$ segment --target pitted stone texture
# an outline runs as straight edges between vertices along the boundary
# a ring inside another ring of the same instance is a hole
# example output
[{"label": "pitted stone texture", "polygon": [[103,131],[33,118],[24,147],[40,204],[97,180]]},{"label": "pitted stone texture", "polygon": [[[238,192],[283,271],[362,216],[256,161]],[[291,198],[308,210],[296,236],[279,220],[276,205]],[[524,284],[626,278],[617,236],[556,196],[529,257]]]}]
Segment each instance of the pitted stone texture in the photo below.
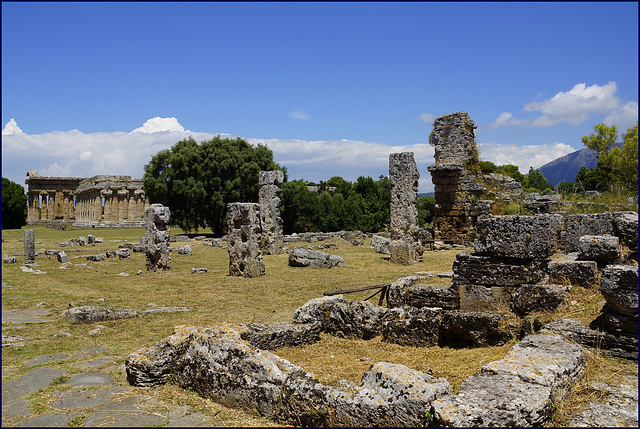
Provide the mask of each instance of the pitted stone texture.
[{"label": "pitted stone texture", "polygon": [[610,213],[598,213],[596,214],[571,214],[566,216],[565,248],[565,252],[570,253],[579,252],[579,240],[581,236],[588,235],[614,235],[614,227],[613,222],[614,214]]},{"label": "pitted stone texture", "polygon": [[76,324],[91,323],[108,320],[137,317],[137,311],[127,308],[117,309],[115,310],[111,308],[95,306],[81,306],[79,307],[75,307],[65,310],[63,315],[68,323]]},{"label": "pitted stone texture", "polygon": [[540,281],[545,277],[547,269],[547,261],[541,258],[535,259],[518,259],[477,255],[470,252],[464,251],[456,255],[456,259],[453,264],[453,283],[458,285],[462,284],[467,285],[500,286],[519,286],[526,283],[535,283]]},{"label": "pitted stone texture", "polygon": [[414,305],[411,299],[409,299],[410,294],[409,290],[415,286],[420,286],[419,283],[428,279],[434,278],[432,273],[421,272],[404,276],[391,283],[388,292],[387,299],[389,307],[400,307],[408,305]]},{"label": "pitted stone texture", "polygon": [[459,298],[459,310],[467,312],[490,311],[501,311],[506,310],[509,306],[512,293],[516,290],[516,286],[497,286],[489,287],[478,285],[456,285]]},{"label": "pitted stone texture", "polygon": [[405,287],[401,295],[398,290],[394,290],[393,298],[388,299],[390,307],[397,307],[406,305],[412,307],[437,307],[446,310],[458,309],[460,305],[458,290],[456,287],[440,285],[413,284]]},{"label": "pitted stone texture", "polygon": [[553,411],[552,402],[561,399],[566,390],[580,374],[584,366],[584,359],[581,348],[564,340],[559,335],[533,335],[526,338],[519,344],[513,347],[505,359],[487,364],[481,372],[471,376],[463,382],[458,394],[443,397],[434,401],[433,407],[436,426],[473,427],[522,427],[541,426],[551,415]]},{"label": "pitted stone texture", "polygon": [[305,267],[309,266],[315,268],[321,268],[344,267],[346,266],[344,259],[340,256],[318,251],[310,250],[300,247],[296,247],[290,251],[288,261],[289,266],[296,267]]},{"label": "pitted stone texture", "polygon": [[582,260],[607,261],[613,261],[621,256],[621,251],[618,237],[607,235],[600,236],[588,235],[579,237],[578,248],[578,258]]},{"label": "pitted stone texture", "polygon": [[306,344],[312,344],[320,340],[320,333],[322,332],[323,326],[321,322],[307,323],[303,324],[288,322],[281,322],[268,325],[252,323],[245,325],[251,330],[241,334],[241,338],[247,341],[253,346],[263,350],[271,350],[286,347],[294,347]]},{"label": "pitted stone texture", "polygon": [[321,384],[301,368],[269,352],[256,349],[240,338],[247,328],[224,324],[210,328],[176,327],[175,334],[153,346],[130,355],[126,363],[128,378],[133,386],[161,385],[171,378],[180,386],[191,388],[203,395],[225,405],[256,411],[265,417],[282,423],[300,426],[414,426],[427,424],[431,401],[449,392],[449,384],[443,379],[437,379],[399,365],[378,363],[365,374],[359,386],[343,381],[336,387]]},{"label": "pitted stone texture", "polygon": [[146,227],[144,245],[146,257],[146,266],[148,271],[159,271],[170,270],[172,265],[171,259],[169,255],[170,229],[169,223],[170,217],[170,209],[160,204],[152,204],[145,212],[145,223]]},{"label": "pitted stone texture", "polygon": [[597,382],[592,382],[588,387],[591,391],[598,392],[604,399],[600,401],[593,401],[588,404],[586,409],[580,411],[571,417],[567,423],[567,427],[638,427],[638,386],[629,384],[613,385]]},{"label": "pitted stone texture", "polygon": [[481,255],[521,259],[539,259],[549,257],[556,251],[558,244],[558,236],[564,224],[563,215],[543,214],[531,216],[485,216],[478,219],[476,226],[476,237],[474,243],[475,254]]},{"label": "pitted stone texture", "polygon": [[417,263],[419,258],[418,246],[412,242],[402,239],[404,240],[394,240],[389,242],[390,262],[403,265],[413,265]]},{"label": "pitted stone texture", "polygon": [[227,239],[228,244],[227,248],[229,255],[229,275],[252,278],[259,277],[265,275],[265,267],[262,252],[260,246],[260,235],[259,204],[255,203],[229,203],[227,206],[227,224],[228,228]]},{"label": "pitted stone texture", "polygon": [[259,193],[260,215],[260,220],[262,233],[261,238],[261,249],[264,254],[281,254],[284,240],[283,223],[280,212],[280,200],[281,186],[284,181],[284,172],[279,169],[274,171],[261,171],[259,174],[259,182],[260,188]]},{"label": "pitted stone texture", "polygon": [[177,253],[181,255],[192,255],[192,249],[190,245],[182,245],[177,249]]},{"label": "pitted stone texture", "polygon": [[342,295],[336,295],[312,299],[294,311],[293,318],[293,323],[305,324],[318,322],[322,323],[323,327],[328,323],[330,314],[334,307],[339,304],[347,304],[346,298]]},{"label": "pitted stone texture", "polygon": [[481,312],[473,312],[450,311],[444,313],[441,324],[440,339],[441,344],[482,347],[500,345],[519,337],[522,322],[516,316],[507,313]]},{"label": "pitted stone texture", "polygon": [[624,315],[637,317],[638,313],[638,266],[610,265],[603,270],[601,279],[600,290],[607,302],[606,309],[610,311]]},{"label": "pitted stone texture", "polygon": [[634,212],[625,212],[617,214],[614,218],[614,225],[615,235],[619,238],[621,243],[627,246],[632,251],[638,252],[638,213]]},{"label": "pitted stone texture", "polygon": [[543,326],[542,330],[557,333],[583,346],[593,349],[597,349],[607,356],[638,360],[638,341],[637,336],[625,336],[613,335],[603,331],[592,329],[583,325],[578,321],[573,319],[566,318],[553,321]]},{"label": "pitted stone texture", "polygon": [[373,235],[371,239],[371,245],[374,250],[379,253],[388,254],[390,253],[389,248],[390,239],[379,235]]},{"label": "pitted stone texture", "polygon": [[35,233],[33,229],[25,229],[23,234],[24,246],[24,264],[31,264],[35,262]]},{"label": "pitted stone texture", "polygon": [[556,285],[552,284],[532,284],[530,285],[522,285],[512,294],[511,298],[510,307],[513,312],[521,316],[527,315],[535,311],[554,311],[559,305],[563,303],[570,288],[569,286]]},{"label": "pitted stone texture", "polygon": [[106,254],[97,254],[93,255],[87,255],[84,257],[87,259],[85,260],[98,262],[103,261],[106,259]]},{"label": "pitted stone texture", "polygon": [[354,301],[349,303],[339,303],[333,306],[325,331],[339,337],[348,338],[355,338],[370,339],[381,334],[383,324],[386,314],[389,310],[385,308],[376,306],[367,301]]},{"label": "pitted stone texture", "polygon": [[598,267],[596,261],[577,261],[577,253],[571,253],[562,258],[551,260],[547,265],[549,277],[549,281],[553,283],[568,284],[575,286],[587,287],[594,286],[597,281]]},{"label": "pitted stone texture", "polygon": [[478,154],[474,155],[474,129],[477,127],[466,112],[458,112],[436,118],[433,125],[433,130],[429,137],[429,143],[435,148],[435,160],[436,164],[464,164],[475,161]]},{"label": "pitted stone texture", "polygon": [[408,238],[413,236],[413,232],[418,226],[417,200],[418,194],[418,183],[420,175],[415,162],[413,152],[402,152],[389,154],[389,179],[391,187],[390,218],[390,230],[395,239]]},{"label": "pitted stone texture", "polygon": [[439,341],[442,316],[443,311],[439,308],[428,308],[400,307],[389,310],[385,316],[385,322],[383,322],[382,337],[383,341],[404,346],[421,347],[430,347],[437,346]]}]

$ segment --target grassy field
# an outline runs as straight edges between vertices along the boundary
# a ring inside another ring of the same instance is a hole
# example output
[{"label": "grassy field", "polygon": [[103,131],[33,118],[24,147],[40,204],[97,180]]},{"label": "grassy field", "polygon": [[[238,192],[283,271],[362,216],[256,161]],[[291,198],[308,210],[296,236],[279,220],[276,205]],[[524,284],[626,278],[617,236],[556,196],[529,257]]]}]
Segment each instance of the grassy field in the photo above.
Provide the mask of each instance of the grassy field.
[{"label": "grassy field", "polygon": [[[296,308],[328,291],[391,282],[404,275],[424,271],[450,272],[458,250],[425,252],[423,263],[407,267],[389,263],[388,257],[371,250],[368,239],[363,246],[355,246],[341,239],[329,240],[338,247],[327,251],[343,256],[347,264],[346,268],[320,269],[288,267],[286,254],[265,256],[266,276],[254,279],[228,276],[228,254],[226,249],[206,245],[201,241],[191,241],[192,256],[171,253],[173,265],[171,272],[146,273],[144,253],[135,253],[127,260],[108,259],[102,262],[88,262],[84,256],[114,250],[124,242],[138,243],[144,229],[73,229],[62,231],[36,226],[35,231],[38,269],[46,274],[23,273],[20,269],[23,261],[23,230],[3,230],[2,256],[16,255],[18,264],[3,264],[2,281],[10,287],[2,290],[2,310],[34,310],[39,304],[50,310],[55,321],[29,325],[16,334],[34,338],[23,347],[3,349],[2,365],[18,368],[10,377],[18,376],[27,370],[21,363],[39,355],[63,352],[70,354],[91,345],[103,345],[124,361],[129,354],[142,347],[149,346],[172,334],[174,326],[183,324],[210,325],[222,322],[241,323],[255,322],[270,323],[290,320]],[[279,350],[274,352],[313,373],[324,383],[333,384],[343,378],[357,383],[370,365],[379,361],[394,362],[447,379],[455,392],[463,380],[488,362],[501,359],[513,344],[479,349],[417,348],[387,344],[376,338],[372,340],[349,340],[323,335],[322,341],[313,345]],[[140,318],[100,322],[107,329],[97,337],[87,335],[94,325],[69,325],[61,315],[69,306],[96,305],[114,308],[150,308],[148,304],[189,307],[189,312],[158,314]],[[143,391],[169,402],[193,405],[197,411],[214,416],[225,426],[265,426],[273,424],[249,413],[224,407],[175,386],[165,386]],[[565,304],[554,313],[539,315],[547,320],[558,317],[572,317],[587,323],[598,315],[604,301],[597,288],[586,289],[574,288]],[[637,365],[590,353],[589,380],[604,376],[610,383],[622,375],[637,374]],[[82,247],[60,247],[58,243],[89,234],[103,238],[103,243]],[[55,257],[44,259],[44,250],[66,250],[70,262],[60,265]],[[373,290],[346,295],[348,300],[361,300],[372,294]],[[566,407],[575,407],[586,395],[575,395]],[[564,411],[559,406],[555,423],[561,425]],[[208,268],[206,274],[191,274],[191,268]],[[451,280],[435,278],[432,283],[447,285]],[[69,332],[73,337],[53,337],[59,331]],[[124,382],[125,373],[112,374]],[[172,236],[183,233],[177,228],[172,230]]]}]

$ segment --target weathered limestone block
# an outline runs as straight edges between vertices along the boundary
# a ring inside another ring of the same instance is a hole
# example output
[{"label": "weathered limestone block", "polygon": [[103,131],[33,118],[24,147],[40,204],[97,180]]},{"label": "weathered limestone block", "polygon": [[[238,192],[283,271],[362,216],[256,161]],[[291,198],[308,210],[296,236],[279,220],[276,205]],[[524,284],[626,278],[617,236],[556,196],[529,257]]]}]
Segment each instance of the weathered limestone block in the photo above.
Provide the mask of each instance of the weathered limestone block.
[{"label": "weathered limestone block", "polygon": [[312,344],[320,340],[320,333],[322,332],[323,326],[321,322],[307,323],[302,324],[290,322],[281,322],[268,325],[255,323],[247,324],[249,331],[241,333],[241,338],[247,341],[253,346],[263,350],[271,350],[286,347],[294,347],[306,344]]},{"label": "weathered limestone block", "polygon": [[177,253],[181,255],[192,255],[192,249],[190,245],[183,245],[178,248]]},{"label": "weathered limestone block", "polygon": [[376,306],[367,301],[355,301],[348,303],[338,303],[334,305],[329,315],[329,319],[325,327],[325,331],[339,337],[346,338],[355,338],[370,339],[381,334],[383,322],[388,309]]},{"label": "weathered limestone block", "polygon": [[459,301],[459,309],[466,312],[489,311],[499,311],[506,310],[509,306],[512,293],[516,290],[517,286],[499,286],[487,287],[479,285],[456,285],[458,291]]},{"label": "weathered limestone block", "polygon": [[585,287],[594,286],[597,280],[598,269],[596,261],[577,261],[577,253],[571,253],[562,258],[556,259],[549,261],[548,266],[549,282],[563,284],[567,283],[571,285]]},{"label": "weathered limestone block", "polygon": [[35,262],[35,233],[33,229],[25,229],[23,234],[24,248],[24,264],[31,264]]},{"label": "weathered limestone block", "polygon": [[8,256],[10,257],[3,257],[2,259],[3,263],[17,263],[17,257],[13,256]]},{"label": "weathered limestone block", "polygon": [[553,321],[543,326],[542,330],[557,333],[581,345],[589,348],[598,350],[608,356],[635,360],[638,361],[638,340],[637,336],[621,336],[598,330],[583,325],[578,321],[573,319],[566,318]]},{"label": "weathered limestone block", "polygon": [[545,195],[541,195],[537,193],[528,193],[522,201],[525,208],[531,213],[537,214],[557,211],[561,208],[562,202],[562,198],[560,194]]},{"label": "weathered limestone block", "polygon": [[554,409],[552,405],[563,398],[569,388],[580,375],[584,367],[585,361],[581,347],[568,342],[558,335],[537,335],[528,336],[513,347],[504,359],[490,363],[482,368],[481,372],[471,376],[463,382],[458,394],[445,396],[433,402],[434,422],[435,426],[472,427],[530,427],[542,426],[545,421],[549,419]]},{"label": "weathered limestone block", "polygon": [[527,315],[535,311],[551,311],[556,309],[565,299],[570,286],[566,286],[551,284],[527,284],[519,287],[511,296],[510,308],[515,313],[522,316]]},{"label": "weathered limestone block", "polygon": [[607,235],[600,236],[588,235],[579,237],[578,248],[578,258],[582,260],[609,261],[613,261],[621,256],[621,251],[618,237]]},{"label": "weathered limestone block", "polygon": [[229,275],[253,278],[265,275],[265,267],[262,252],[260,248],[260,237],[259,204],[255,203],[229,203],[227,206],[227,219],[228,231],[227,236],[229,259]]},{"label": "weathered limestone block", "polygon": [[284,172],[279,169],[274,171],[261,171],[259,174],[259,182],[260,188],[259,193],[260,215],[260,220],[262,232],[261,239],[261,248],[263,253],[268,254],[281,254],[284,240],[283,225],[283,221],[280,214],[280,200],[281,186],[284,181]]},{"label": "weathered limestone block", "polygon": [[337,295],[333,296],[327,296],[312,299],[294,311],[293,318],[293,323],[304,324],[319,322],[322,323],[323,327],[326,326],[329,320],[329,316],[335,306],[339,304],[347,304],[347,301],[344,295]]},{"label": "weathered limestone block", "polygon": [[57,253],[57,258],[58,262],[63,263],[68,262],[68,257],[66,253],[67,252],[61,251]]},{"label": "weathered limestone block", "polygon": [[104,254],[97,254],[93,255],[87,255],[85,256],[86,260],[90,261],[94,261],[98,262],[99,261],[103,261],[106,259],[106,255]]},{"label": "weathered limestone block", "polygon": [[408,305],[413,305],[408,299],[409,289],[417,285],[419,287],[419,283],[434,277],[432,273],[417,273],[404,276],[391,283],[390,288],[389,286],[387,297],[388,305],[390,308],[397,307],[402,307]]},{"label": "weathered limestone block", "polygon": [[379,253],[386,254],[390,253],[389,249],[390,239],[379,235],[373,235],[371,239],[371,245],[374,250]]},{"label": "weathered limestone block", "polygon": [[600,396],[607,399],[601,401],[595,400],[588,403],[586,408],[573,415],[567,422],[567,427],[638,427],[638,389],[637,385],[629,384],[615,385],[598,382],[593,382],[588,385],[589,392],[597,392],[596,397]]},{"label": "weathered limestone block", "polygon": [[94,235],[88,234],[87,237],[87,245],[95,245],[96,241],[94,240],[96,239]]},{"label": "weathered limestone block", "polygon": [[364,375],[359,386],[343,381],[336,387],[321,384],[301,368],[269,352],[257,349],[240,337],[249,328],[223,324],[214,327],[198,328],[191,326],[177,326],[173,335],[151,347],[142,349],[129,356],[126,362],[127,378],[133,386],[157,386],[172,380],[179,386],[192,389],[206,397],[228,406],[254,411],[267,418],[286,424],[297,426],[414,426],[427,424],[431,403],[437,398],[448,393],[450,388],[446,380],[431,377],[400,365],[377,363]]},{"label": "weathered limestone block", "polygon": [[318,251],[310,250],[300,247],[296,247],[290,251],[288,261],[289,266],[296,267],[305,267],[309,266],[315,268],[321,268],[344,267],[346,266],[344,259],[340,256]]},{"label": "weathered limestone block", "polygon": [[87,245],[87,241],[86,237],[82,236],[81,235],[78,239],[78,242],[79,246],[83,246]]},{"label": "weathered limestone block", "polygon": [[528,259],[543,258],[551,256],[557,249],[559,232],[564,225],[564,219],[562,215],[550,214],[543,214],[531,216],[486,216],[478,218],[476,226],[476,237],[474,243],[475,254],[508,258]]},{"label": "weathered limestone block", "polygon": [[572,214],[566,216],[565,248],[565,252],[570,253],[579,251],[579,240],[581,236],[588,235],[614,235],[613,217],[611,213],[598,213],[596,214]]},{"label": "weathered limestone block", "polygon": [[[458,309],[460,305],[460,301],[457,287],[451,286],[437,285],[415,284],[406,288],[401,305],[407,305],[413,307],[436,307],[445,310],[449,310]],[[389,307],[396,307],[396,301]]]},{"label": "weathered limestone block", "polygon": [[171,259],[169,255],[170,228],[169,226],[170,212],[169,208],[159,204],[152,204],[145,212],[145,225],[146,225],[144,245],[146,258],[146,266],[148,271],[157,271],[170,270],[172,265]]},{"label": "weathered limestone block", "polygon": [[418,220],[417,205],[419,174],[414,158],[413,152],[402,152],[389,154],[389,179],[391,187],[390,220],[390,229],[394,239],[408,238],[413,236],[413,230],[418,227]]},{"label": "weathered limestone block", "polygon": [[434,119],[433,130],[429,137],[429,143],[435,148],[435,158],[436,164],[465,164],[473,161],[477,158],[477,154],[474,154],[474,129],[477,127],[466,112],[457,112]]},{"label": "weathered limestone block", "polygon": [[[185,312],[190,311],[187,307],[159,307],[155,306],[153,308],[141,311],[139,315],[143,317],[154,314],[163,313]],[[115,310],[118,311],[120,310]]]},{"label": "weathered limestone block", "polygon": [[615,235],[619,238],[621,243],[625,245],[632,251],[638,252],[638,214],[635,212],[623,212],[614,217],[614,225]]},{"label": "weathered limestone block", "polygon": [[67,322],[74,324],[91,323],[108,320],[113,320],[125,318],[137,317],[137,312],[128,308],[119,309],[115,310],[110,308],[94,306],[80,306],[67,309],[63,314]]},{"label": "weathered limestone block", "polygon": [[638,316],[638,266],[610,265],[603,269],[600,286],[600,290],[606,301],[606,306],[607,310],[624,315],[633,316]]},{"label": "weathered limestone block", "polygon": [[490,346],[501,345],[515,338],[518,338],[521,330],[521,320],[514,315],[507,313],[450,311],[444,313],[441,324],[440,337],[441,344],[482,347]]},{"label": "weathered limestone block", "polygon": [[545,277],[547,268],[547,260],[542,258],[534,259],[519,259],[478,255],[465,251],[456,255],[456,259],[453,264],[453,284],[493,286],[517,286],[527,283],[535,283],[540,281]]},{"label": "weathered limestone block", "polygon": [[131,255],[131,254],[130,250],[126,248],[123,248],[116,251],[115,250],[115,255],[117,255],[119,259],[120,260],[125,259],[129,259]]},{"label": "weathered limestone block", "polygon": [[405,346],[420,347],[432,347],[438,345],[442,315],[443,311],[439,308],[430,308],[398,307],[388,311],[385,317],[382,330],[382,341]]},{"label": "weathered limestone block", "polygon": [[191,268],[191,272],[192,274],[196,274],[207,273],[207,268],[203,268],[205,267],[201,268]]},{"label": "weathered limestone block", "polygon": [[404,240],[394,240],[389,242],[390,263],[405,265],[413,265],[418,263],[419,257],[418,247],[415,243],[407,241],[403,239]]}]

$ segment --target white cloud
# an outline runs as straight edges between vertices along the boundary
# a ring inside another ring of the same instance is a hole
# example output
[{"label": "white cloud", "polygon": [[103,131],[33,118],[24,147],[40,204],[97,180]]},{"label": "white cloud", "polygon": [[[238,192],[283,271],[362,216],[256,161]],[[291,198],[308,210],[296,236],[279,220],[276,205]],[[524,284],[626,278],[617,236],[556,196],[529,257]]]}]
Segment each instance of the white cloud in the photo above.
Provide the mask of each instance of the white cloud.
[{"label": "white cloud", "polygon": [[626,133],[626,131],[634,125],[638,119],[638,103],[632,101],[627,103],[622,107],[611,112],[603,121],[607,126],[616,125],[620,134]]},{"label": "white cloud", "polygon": [[16,122],[12,117],[10,120],[5,126],[2,131],[2,135],[7,135],[24,134],[23,132],[18,126]]},{"label": "white cloud", "polygon": [[490,161],[497,165],[501,165],[512,164],[517,166],[522,174],[527,174],[530,167],[536,169],[553,160],[560,157],[576,151],[574,148],[564,143],[557,142],[552,144],[530,145],[519,146],[514,144],[479,143],[480,160]]},{"label": "white cloud", "polygon": [[547,127],[565,123],[576,125],[582,124],[592,116],[598,114],[606,114],[611,115],[619,110],[622,102],[615,94],[618,86],[613,81],[601,86],[594,84],[586,87],[586,83],[578,83],[570,90],[566,92],[559,92],[552,97],[541,101],[536,101],[526,104],[522,110],[526,112],[540,112],[539,116],[533,119],[515,119],[510,112],[503,112],[489,127],[493,128],[509,126]]},{"label": "white cloud", "polygon": [[167,131],[176,132],[183,132],[186,130],[179,123],[175,117],[165,118],[156,117],[146,121],[144,125],[140,127],[133,130],[132,133],[140,132],[143,133],[154,133]]},{"label": "white cloud", "polygon": [[420,119],[424,122],[429,125],[433,125],[433,123],[435,119],[435,115],[431,114],[423,113],[420,115]]},{"label": "white cloud", "polygon": [[310,117],[306,111],[297,109],[291,112],[287,115],[288,117],[292,119],[303,120],[308,120],[311,118]]}]

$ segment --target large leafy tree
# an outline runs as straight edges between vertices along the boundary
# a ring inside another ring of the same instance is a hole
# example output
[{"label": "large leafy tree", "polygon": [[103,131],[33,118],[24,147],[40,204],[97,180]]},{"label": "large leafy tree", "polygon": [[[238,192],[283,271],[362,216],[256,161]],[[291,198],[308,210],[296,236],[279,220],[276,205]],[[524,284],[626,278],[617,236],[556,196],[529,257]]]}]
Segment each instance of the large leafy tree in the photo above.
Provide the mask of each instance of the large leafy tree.
[{"label": "large leafy tree", "polygon": [[242,139],[224,139],[217,137],[199,144],[190,137],[177,143],[169,149],[158,152],[145,167],[143,180],[145,192],[152,202],[162,203],[171,209],[171,222],[187,231],[210,227],[216,236],[223,234],[226,226],[225,218],[227,204],[231,202],[257,202],[259,190],[259,171],[284,169],[274,162],[272,151],[263,145],[253,146]]},{"label": "large leafy tree", "polygon": [[555,189],[548,181],[544,175],[538,169],[534,169],[531,166],[527,176],[528,180],[528,185],[530,189],[534,189],[538,191],[543,192],[546,190],[550,190]]},{"label": "large leafy tree", "polygon": [[27,204],[28,198],[22,186],[4,177],[2,179],[2,229],[16,229],[20,228],[26,224],[27,208]]}]

